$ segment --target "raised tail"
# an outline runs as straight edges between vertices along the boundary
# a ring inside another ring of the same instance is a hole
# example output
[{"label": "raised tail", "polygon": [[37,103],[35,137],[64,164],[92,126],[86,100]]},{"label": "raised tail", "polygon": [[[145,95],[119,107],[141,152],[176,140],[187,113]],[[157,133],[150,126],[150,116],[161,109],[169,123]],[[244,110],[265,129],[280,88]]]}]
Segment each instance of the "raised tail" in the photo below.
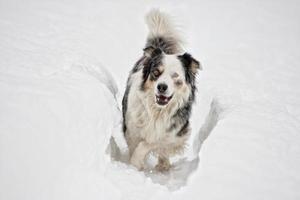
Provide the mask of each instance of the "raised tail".
[{"label": "raised tail", "polygon": [[146,23],[149,29],[149,32],[146,45],[146,48],[150,47],[157,48],[161,49],[164,53],[169,54],[173,54],[182,53],[183,51],[182,44],[183,46],[183,40],[181,36],[177,26],[174,23],[171,17],[167,14],[157,9],[152,9],[146,16]]}]

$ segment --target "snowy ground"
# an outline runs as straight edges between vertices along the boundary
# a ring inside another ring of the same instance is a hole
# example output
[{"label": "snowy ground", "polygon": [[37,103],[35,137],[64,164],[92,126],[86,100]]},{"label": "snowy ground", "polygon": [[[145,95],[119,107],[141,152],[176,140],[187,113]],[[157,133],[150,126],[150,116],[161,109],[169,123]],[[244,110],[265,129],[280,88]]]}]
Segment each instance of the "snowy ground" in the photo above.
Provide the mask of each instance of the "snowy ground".
[{"label": "snowy ground", "polygon": [[[0,199],[127,199],[132,200],[151,199],[300,199],[300,66],[300,1],[249,1],[115,1],[42,1],[0,0]],[[120,155],[110,137],[115,136],[117,145],[124,151],[120,129],[120,102],[129,70],[141,55],[147,32],[143,17],[151,7],[158,7],[174,15],[180,23],[184,24],[188,51],[201,61],[204,71],[199,74],[197,99],[192,118],[193,134],[185,156],[178,158],[170,173],[164,174],[149,171],[139,172],[119,159]]]}]

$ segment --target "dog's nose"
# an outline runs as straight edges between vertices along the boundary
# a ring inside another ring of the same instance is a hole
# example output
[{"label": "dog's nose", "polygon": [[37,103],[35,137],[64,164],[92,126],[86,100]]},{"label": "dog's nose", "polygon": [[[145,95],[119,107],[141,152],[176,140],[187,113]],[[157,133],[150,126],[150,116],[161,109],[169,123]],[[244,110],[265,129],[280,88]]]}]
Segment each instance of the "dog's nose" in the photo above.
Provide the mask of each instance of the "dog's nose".
[{"label": "dog's nose", "polygon": [[168,86],[166,84],[162,83],[160,84],[158,84],[157,88],[160,93],[164,93],[168,88]]}]

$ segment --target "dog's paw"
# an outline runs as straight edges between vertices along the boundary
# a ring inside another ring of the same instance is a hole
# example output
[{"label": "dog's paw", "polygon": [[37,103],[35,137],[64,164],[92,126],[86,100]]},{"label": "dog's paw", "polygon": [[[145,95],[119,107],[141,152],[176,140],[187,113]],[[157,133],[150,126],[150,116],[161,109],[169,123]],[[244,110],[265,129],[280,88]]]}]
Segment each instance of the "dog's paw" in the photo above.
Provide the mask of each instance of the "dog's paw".
[{"label": "dog's paw", "polygon": [[170,163],[167,161],[163,162],[159,162],[155,167],[156,170],[161,172],[165,172],[169,170],[171,167]]}]

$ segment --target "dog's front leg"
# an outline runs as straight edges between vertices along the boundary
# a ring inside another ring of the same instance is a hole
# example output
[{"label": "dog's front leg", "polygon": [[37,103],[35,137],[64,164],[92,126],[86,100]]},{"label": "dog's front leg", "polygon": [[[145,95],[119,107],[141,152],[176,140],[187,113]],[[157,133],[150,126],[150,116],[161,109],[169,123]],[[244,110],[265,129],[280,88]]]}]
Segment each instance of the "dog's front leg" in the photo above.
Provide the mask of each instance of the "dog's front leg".
[{"label": "dog's front leg", "polygon": [[144,162],[147,155],[151,150],[151,145],[145,142],[146,141],[141,141],[136,148],[133,153],[130,160],[131,164],[135,166],[138,170],[143,170],[144,168]]}]

